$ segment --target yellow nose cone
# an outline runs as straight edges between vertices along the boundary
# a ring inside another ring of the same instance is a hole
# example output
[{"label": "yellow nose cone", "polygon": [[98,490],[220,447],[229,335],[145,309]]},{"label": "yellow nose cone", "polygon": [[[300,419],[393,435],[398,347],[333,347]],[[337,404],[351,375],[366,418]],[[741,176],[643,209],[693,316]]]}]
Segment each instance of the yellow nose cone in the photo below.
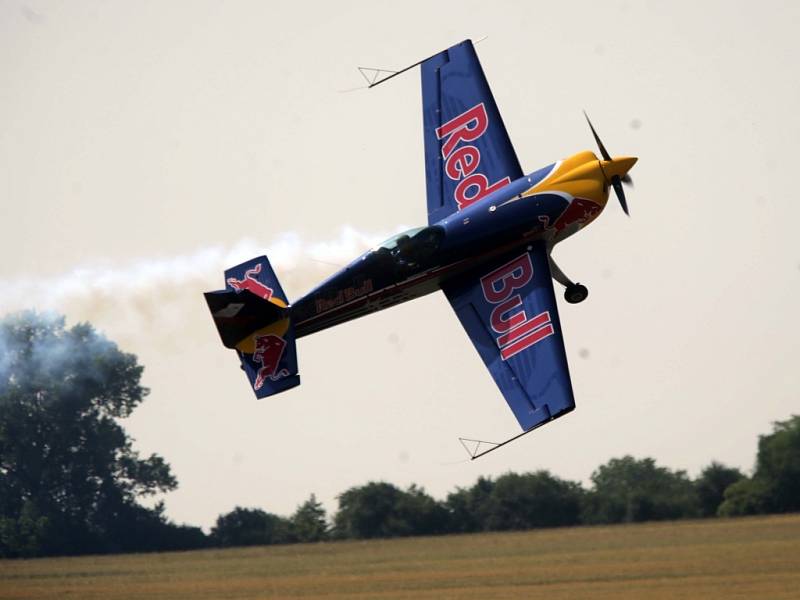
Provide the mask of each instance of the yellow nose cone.
[{"label": "yellow nose cone", "polygon": [[602,169],[608,179],[616,175],[622,177],[631,169],[638,159],[637,157],[614,157],[609,161],[602,161]]}]

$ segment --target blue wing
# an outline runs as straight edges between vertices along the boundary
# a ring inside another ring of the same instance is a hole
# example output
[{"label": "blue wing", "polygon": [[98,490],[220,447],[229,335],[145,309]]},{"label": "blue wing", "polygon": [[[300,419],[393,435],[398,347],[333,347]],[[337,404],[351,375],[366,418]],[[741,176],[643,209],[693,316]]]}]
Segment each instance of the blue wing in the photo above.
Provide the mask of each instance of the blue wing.
[{"label": "blue wing", "polygon": [[546,250],[543,243],[537,243],[530,247],[510,253],[444,284],[443,289],[466,331],[521,426],[525,431],[574,409],[574,400]]},{"label": "blue wing", "polygon": [[429,223],[434,223],[466,206],[523,175],[521,168],[471,41],[467,40],[421,62],[426,181]]}]

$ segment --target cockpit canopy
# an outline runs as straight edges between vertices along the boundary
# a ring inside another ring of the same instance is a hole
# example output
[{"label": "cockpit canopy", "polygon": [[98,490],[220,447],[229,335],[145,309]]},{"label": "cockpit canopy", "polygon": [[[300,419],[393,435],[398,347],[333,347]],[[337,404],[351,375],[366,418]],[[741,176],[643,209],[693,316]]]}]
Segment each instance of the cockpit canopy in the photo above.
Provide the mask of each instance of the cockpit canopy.
[{"label": "cockpit canopy", "polygon": [[413,228],[397,234],[389,238],[374,249],[379,252],[382,249],[388,250],[393,254],[419,253],[420,252],[427,255],[433,253],[440,246],[445,234],[444,229],[440,226],[434,225]]},{"label": "cockpit canopy", "polygon": [[421,232],[428,228],[423,226],[419,227],[413,228],[397,234],[389,238],[377,246],[375,249],[384,248],[391,251],[400,245],[401,246]]},{"label": "cockpit canopy", "polygon": [[391,257],[399,265],[406,268],[418,269],[427,267],[439,248],[445,235],[444,227],[437,225],[414,228],[392,236],[374,249],[372,253],[377,256],[385,255]]}]

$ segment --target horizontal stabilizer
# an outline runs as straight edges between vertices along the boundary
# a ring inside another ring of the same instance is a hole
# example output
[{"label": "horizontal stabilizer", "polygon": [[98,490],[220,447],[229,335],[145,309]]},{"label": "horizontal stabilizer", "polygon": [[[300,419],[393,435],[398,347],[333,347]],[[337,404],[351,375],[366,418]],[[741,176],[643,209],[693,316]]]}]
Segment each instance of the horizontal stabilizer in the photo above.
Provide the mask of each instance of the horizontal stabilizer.
[{"label": "horizontal stabilizer", "polygon": [[263,300],[247,289],[241,292],[229,291],[206,292],[204,295],[221,338],[224,346],[228,348],[235,349],[239,343],[253,333],[284,317],[288,310],[270,302]]}]

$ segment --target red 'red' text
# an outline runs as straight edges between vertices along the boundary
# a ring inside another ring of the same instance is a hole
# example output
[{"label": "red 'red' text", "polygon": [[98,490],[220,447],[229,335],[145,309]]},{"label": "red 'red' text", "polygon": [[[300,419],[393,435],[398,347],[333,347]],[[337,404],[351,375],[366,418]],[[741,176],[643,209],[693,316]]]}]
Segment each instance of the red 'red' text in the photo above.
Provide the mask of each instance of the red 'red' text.
[{"label": "red 'red' text", "polygon": [[444,171],[451,180],[458,182],[454,192],[454,198],[460,210],[476,202],[490,193],[510,183],[510,178],[506,177],[490,185],[486,175],[477,171],[481,161],[480,150],[474,145],[459,145],[460,142],[468,143],[476,141],[486,132],[489,122],[484,103],[481,102],[436,129],[437,139],[444,140],[442,147],[442,155],[445,160]]}]

